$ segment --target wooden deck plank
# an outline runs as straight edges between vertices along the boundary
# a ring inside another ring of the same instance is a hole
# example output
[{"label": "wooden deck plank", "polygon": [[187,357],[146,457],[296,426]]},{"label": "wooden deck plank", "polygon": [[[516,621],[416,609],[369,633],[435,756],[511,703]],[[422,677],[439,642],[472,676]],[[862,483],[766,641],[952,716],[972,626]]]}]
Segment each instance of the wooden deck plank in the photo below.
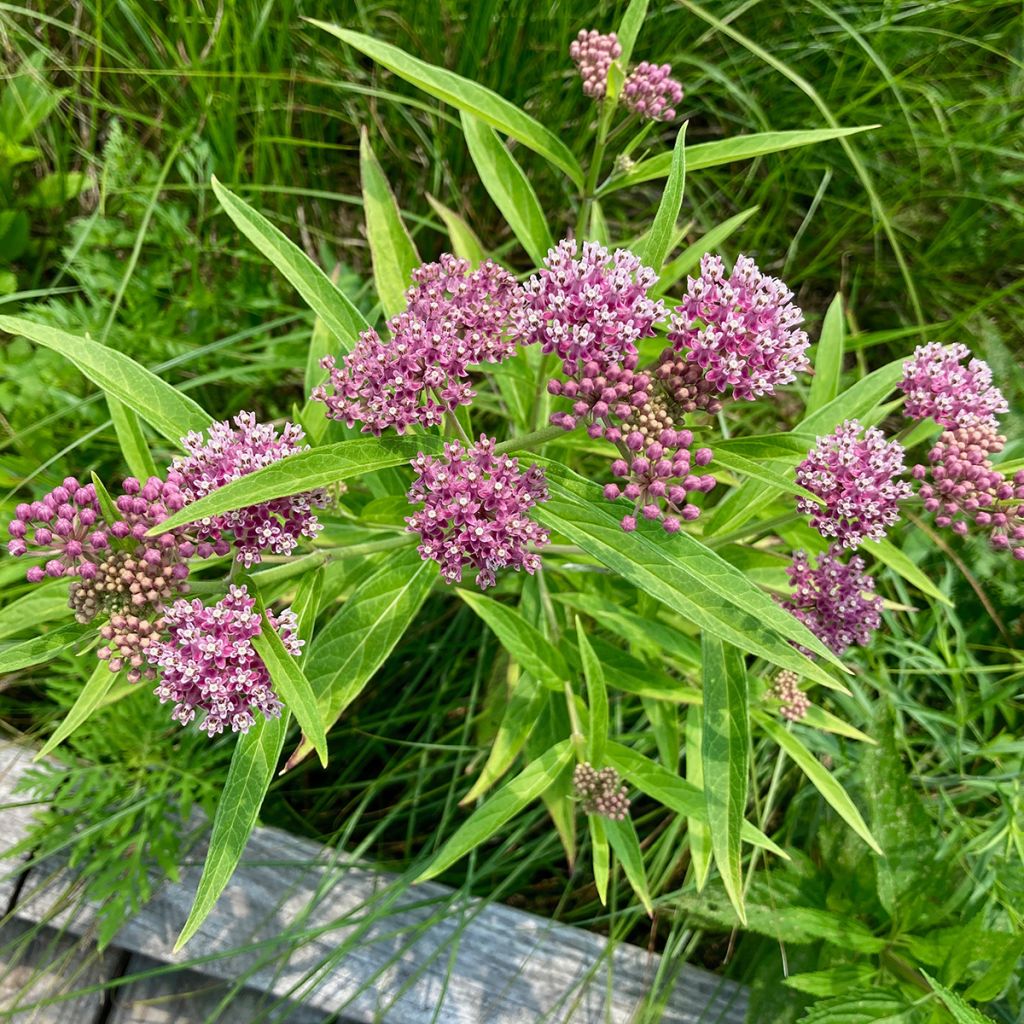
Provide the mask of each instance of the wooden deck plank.
[{"label": "wooden deck plank", "polygon": [[[26,794],[13,792],[31,765],[34,751],[0,740],[0,837],[0,853],[14,847],[27,836],[32,820],[35,805]],[[17,887],[20,873],[17,860],[0,858],[0,918],[6,912]]]},{"label": "wooden deck plank", "polygon": [[[471,900],[436,882],[392,891],[393,877],[344,860],[320,845],[274,829],[256,829],[234,879],[196,936],[180,955],[170,951],[188,913],[201,871],[204,850],[196,850],[179,884],[161,883],[149,904],[123,927],[116,940],[121,947],[166,963],[211,956],[198,966],[204,975],[260,989],[299,1002],[320,1013],[339,1013],[355,1022],[399,1024],[526,1024],[541,1020],[556,1024],[625,1024],[632,1021],[658,969],[659,957],[625,944],[609,952],[606,938],[508,907]],[[733,982],[685,964],[661,1018],[668,1024],[743,1024],[747,993]],[[74,876],[53,879],[54,865],[44,864],[30,872],[18,908],[19,915],[85,932],[95,926],[95,908],[81,902],[70,909],[59,900]],[[388,913],[372,919],[384,903]]]},{"label": "wooden deck plank", "polygon": [[120,958],[119,951],[109,950],[100,955],[92,943],[51,928],[34,929],[27,923],[11,919],[0,930],[0,1008],[4,1020],[19,1024],[91,1024],[99,1019],[104,1001],[104,993],[100,991],[75,996],[45,1005],[35,1005],[96,985],[112,975]]}]

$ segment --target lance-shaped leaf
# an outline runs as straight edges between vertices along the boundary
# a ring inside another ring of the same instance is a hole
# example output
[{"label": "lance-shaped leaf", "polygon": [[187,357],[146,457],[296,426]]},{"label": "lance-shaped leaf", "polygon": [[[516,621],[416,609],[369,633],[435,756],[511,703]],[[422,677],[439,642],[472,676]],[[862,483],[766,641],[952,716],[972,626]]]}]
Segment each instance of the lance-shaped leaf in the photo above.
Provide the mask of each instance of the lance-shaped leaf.
[{"label": "lance-shaped leaf", "polygon": [[600,769],[603,765],[609,730],[609,706],[604,671],[601,663],[595,654],[583,628],[581,621],[577,615],[576,620],[577,640],[587,688],[589,717],[587,732],[587,758],[594,767]]},{"label": "lance-shaped leaf", "polygon": [[118,677],[118,673],[112,672],[107,662],[97,660],[92,673],[82,688],[74,703],[54,733],[35,756],[35,760],[39,760],[57,747],[84,723],[102,704],[104,699]]},{"label": "lance-shaped leaf", "polygon": [[4,640],[13,635],[31,629],[35,630],[40,624],[70,616],[68,604],[68,583],[65,578],[51,580],[41,585],[35,586],[21,597],[0,608],[0,640]]},{"label": "lance-shaped leaf", "polygon": [[399,48],[369,36],[313,19],[306,20],[340,39],[415,86],[462,111],[466,111],[543,156],[566,173],[578,187],[583,188],[584,176],[577,160],[561,139],[513,104],[489,89],[459,75],[416,58]]},{"label": "lance-shaped leaf", "polygon": [[213,419],[199,405],[132,359],[117,350],[55,328],[20,318],[0,316],[0,329],[10,334],[22,336],[64,356],[76,366],[85,377],[136,413],[167,439],[179,446],[182,437],[192,431],[200,431],[208,428]]},{"label": "lance-shaped leaf", "polygon": [[706,253],[713,252],[743,224],[758,211],[759,206],[753,206],[717,225],[696,241],[663,267],[657,283],[652,292],[653,297],[660,297],[685,276],[698,268],[701,258]]},{"label": "lance-shaped leaf", "polygon": [[[701,754],[701,744],[703,732],[703,709],[700,705],[689,707],[686,712],[685,733],[685,760],[687,781],[703,791],[703,762]],[[687,817],[687,834],[697,890],[702,891],[708,879],[712,862],[710,831],[705,821],[695,817]]]},{"label": "lance-shaped leaf", "polygon": [[593,871],[595,884],[601,904],[606,906],[610,863],[609,844],[603,818],[597,815],[588,815],[588,824],[591,841]]},{"label": "lance-shaped leaf", "polygon": [[837,294],[829,306],[822,324],[814,362],[814,373],[807,402],[807,413],[811,414],[824,407],[838,396],[842,369],[844,346],[844,330],[842,297]]},{"label": "lance-shaped leaf", "polygon": [[0,673],[6,673],[48,661],[55,656],[74,647],[92,629],[77,623],[72,623],[52,630],[41,636],[0,646]]},{"label": "lance-shaped leaf", "polygon": [[440,218],[448,231],[453,253],[458,257],[465,259],[474,267],[478,266],[486,257],[485,249],[472,229],[463,217],[428,194],[426,198],[431,207]]},{"label": "lance-shaped leaf", "polygon": [[608,840],[620,863],[632,888],[649,916],[653,916],[653,909],[641,850],[635,828],[630,817],[620,821],[605,819],[603,824]]},{"label": "lance-shaped leaf", "polygon": [[656,274],[660,274],[675,231],[685,189],[686,162],[685,138],[688,121],[678,131],[673,149],[668,177],[652,226],[638,255]]}]

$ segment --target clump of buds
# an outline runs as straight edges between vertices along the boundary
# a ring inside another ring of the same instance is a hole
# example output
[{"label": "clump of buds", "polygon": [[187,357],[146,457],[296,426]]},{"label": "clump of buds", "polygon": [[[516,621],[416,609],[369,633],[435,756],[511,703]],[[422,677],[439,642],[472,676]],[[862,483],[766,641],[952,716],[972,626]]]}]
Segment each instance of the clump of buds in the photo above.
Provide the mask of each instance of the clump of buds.
[{"label": "clump of buds", "polygon": [[588,761],[576,766],[573,778],[574,788],[585,812],[589,814],[596,814],[614,821],[624,820],[629,815],[630,801],[627,796],[627,789],[622,785],[617,772],[609,766],[597,771]]},{"label": "clump of buds", "polygon": [[800,688],[799,683],[799,676],[794,671],[786,669],[781,671],[777,674],[768,694],[781,702],[780,715],[793,723],[802,720],[811,706],[810,700]]}]

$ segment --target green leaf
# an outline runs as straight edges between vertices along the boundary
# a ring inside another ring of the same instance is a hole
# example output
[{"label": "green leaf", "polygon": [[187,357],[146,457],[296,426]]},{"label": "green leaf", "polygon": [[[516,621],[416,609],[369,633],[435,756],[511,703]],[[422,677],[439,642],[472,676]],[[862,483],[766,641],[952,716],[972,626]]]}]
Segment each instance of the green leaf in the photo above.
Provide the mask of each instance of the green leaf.
[{"label": "green leaf", "polygon": [[107,522],[112,523],[122,518],[111,496],[102,481],[96,473],[92,471],[91,480],[102,515]]},{"label": "green leaf", "polygon": [[407,463],[419,453],[437,454],[443,449],[443,442],[438,438],[385,436],[380,438],[357,438],[296,453],[225,485],[175,513],[153,530],[155,534],[211,516],[278,498],[311,490],[377,470]]},{"label": "green leaf", "polygon": [[794,481],[790,480],[781,472],[762,462],[756,461],[740,454],[736,450],[715,446],[713,463],[710,468],[715,468],[715,464],[743,476],[766,483],[777,491],[808,499],[819,505],[823,504],[823,500]]},{"label": "green leaf", "polygon": [[193,906],[174,947],[175,952],[181,949],[199,929],[235,871],[253,829],[282,751],[288,724],[288,717],[286,712],[279,718],[266,719],[260,716],[252,728],[238,739],[214,819],[209,847]]},{"label": "green leaf", "polygon": [[841,665],[813,634],[730,564],[684,531],[669,537],[657,525],[641,522],[633,533],[623,532],[617,515],[602,498],[599,487],[555,463],[537,457],[548,469],[549,500],[534,509],[535,518],[575,543],[635,585],[713,635],[779,665],[836,689],[840,685],[820,666],[795,650],[786,640],[793,641],[819,653],[829,661]]},{"label": "green leaf", "polygon": [[309,257],[268,220],[213,177],[212,182],[213,191],[227,214],[242,233],[285,277],[309,306],[323,321],[345,351],[350,350],[355,344],[360,333],[369,329],[370,325],[351,301]]},{"label": "green leaf", "polygon": [[305,643],[307,652],[314,633],[315,621],[320,608],[326,571],[324,565],[320,565],[315,570],[304,575],[290,606],[296,617],[298,625],[298,635]]},{"label": "green leaf", "polygon": [[51,580],[40,585],[33,585],[29,591],[17,599],[0,608],[0,641],[24,631],[32,630],[37,631],[40,624],[68,617],[70,613],[68,602],[68,582],[66,578]]},{"label": "green leaf", "polygon": [[741,922],[746,923],[741,874],[741,832],[747,800],[749,767],[749,719],[746,669],[740,651],[705,633],[702,639],[704,696],[701,753],[705,800],[713,854],[724,886]]},{"label": "green leaf", "polygon": [[660,274],[674,234],[684,194],[686,173],[686,159],[685,138],[688,121],[684,123],[676,135],[668,177],[652,226],[638,255],[656,274]]},{"label": "green leaf", "polygon": [[303,732],[304,739],[308,740],[318,755],[322,765],[327,767],[328,759],[326,734],[315,694],[296,657],[288,651],[277,631],[270,622],[261,600],[257,597],[257,603],[261,616],[261,633],[252,639],[253,646],[263,662],[270,676],[274,691],[294,716]]},{"label": "green leaf", "polygon": [[950,607],[954,606],[952,601],[910,558],[906,553],[893,545],[890,541],[883,540],[871,543],[867,550],[879,561],[921,592]]},{"label": "green leaf", "polygon": [[602,905],[607,905],[607,891],[609,876],[610,861],[608,840],[603,818],[597,815],[588,815],[588,823],[591,840],[592,860],[595,886]]},{"label": "green leaf", "polygon": [[44,66],[44,55],[41,51],[24,61],[18,71],[6,78],[0,101],[0,135],[11,142],[19,143],[30,137],[57,106],[66,91],[53,89],[48,79],[48,73]]},{"label": "green leaf", "polygon": [[[366,579],[355,589],[342,608],[321,630],[310,647],[306,673],[316,692],[321,719],[329,729],[359,695],[398,642],[419,611],[437,577],[436,565],[422,559],[415,549],[404,549]],[[305,736],[286,764],[288,771],[306,757],[312,748]]]},{"label": "green leaf", "polygon": [[576,621],[577,640],[587,688],[589,715],[589,725],[587,733],[587,758],[594,767],[600,769],[603,765],[609,729],[609,708],[604,671],[589,642],[578,615]]},{"label": "green leaf", "polygon": [[489,89],[451,72],[420,60],[389,44],[368,36],[313,19],[306,19],[316,26],[332,34],[415,86],[462,111],[466,111],[543,156],[566,173],[578,187],[583,188],[584,176],[579,164],[566,145],[558,137],[513,104]]},{"label": "green leaf", "polygon": [[604,819],[603,824],[611,847],[622,866],[628,880],[649,916],[653,917],[653,908],[648,886],[641,848],[632,820],[628,817],[621,821]]},{"label": "green leaf", "polygon": [[105,661],[97,660],[91,675],[82,688],[74,703],[58,727],[33,759],[37,761],[48,754],[63,742],[87,720],[98,708],[118,677],[118,673],[111,671],[109,664]]},{"label": "green leaf", "polygon": [[[687,709],[685,727],[685,761],[687,781],[697,789],[702,791],[704,786],[701,750],[701,743],[703,732],[703,710],[701,706],[692,706]],[[690,816],[687,820],[687,833],[697,892],[703,890],[709,876],[712,860],[710,831],[705,820]]]},{"label": "green leaf", "polygon": [[458,257],[467,260],[474,268],[483,262],[486,256],[486,252],[482,244],[467,222],[457,213],[441,203],[431,195],[427,194],[427,201],[443,222],[448,231],[454,254]]},{"label": "green leaf", "polygon": [[759,206],[753,206],[730,218],[713,228],[686,249],[677,257],[663,267],[657,283],[652,292],[654,297],[660,297],[685,276],[696,270],[699,266],[701,258],[705,253],[714,252],[737,229],[759,210]]},{"label": "green leaf", "polygon": [[814,373],[807,403],[807,414],[814,413],[836,398],[839,392],[842,369],[844,346],[843,304],[841,295],[837,294],[830,305],[823,320],[814,363]]},{"label": "green leaf", "polygon": [[7,673],[51,660],[55,656],[72,648],[88,633],[93,632],[92,627],[71,623],[27,640],[0,646],[0,673]]},{"label": "green leaf", "polygon": [[0,316],[0,329],[10,334],[22,336],[67,358],[93,383],[137,413],[167,439],[177,444],[191,431],[201,431],[210,426],[213,418],[195,402],[130,358],[117,350],[45,325],[14,317]]},{"label": "green leaf", "polygon": [[[703,791],[661,765],[640,753],[614,741],[609,741],[606,748],[606,759],[629,784],[674,812],[686,818],[693,818],[707,825],[707,810]],[[765,849],[785,859],[789,859],[785,851],[749,822],[744,821],[741,830],[741,838],[751,845]]]},{"label": "green leaf", "polygon": [[549,688],[561,690],[565,681],[569,678],[568,670],[561,655],[537,629],[531,625],[514,609],[482,594],[458,587],[457,594],[490,628],[502,645],[519,664]]},{"label": "green leaf", "polygon": [[53,172],[40,179],[27,198],[30,205],[47,210],[58,208],[80,195],[92,182],[85,172]]},{"label": "green leaf", "polygon": [[809,1008],[797,1024],[909,1024],[920,1019],[917,1009],[909,1004],[897,990],[872,987],[865,987],[858,991],[818,1002]]},{"label": "green leaf", "polygon": [[791,975],[783,979],[783,984],[798,991],[819,997],[826,997],[839,995],[850,989],[869,985],[877,970],[873,963],[845,964],[822,970]]},{"label": "green leaf", "polygon": [[151,476],[160,475],[148,447],[137,414],[114,397],[107,395],[106,400],[124,460],[132,474],[143,483]]},{"label": "green leaf", "polygon": [[622,51],[618,62],[624,67],[628,67],[636,40],[646,19],[649,4],[647,0],[631,0],[622,19],[616,34]]},{"label": "green leaf", "polygon": [[882,851],[847,792],[821,763],[796,736],[768,715],[755,711],[752,715],[767,735],[789,755],[827,802],[868,845],[873,851],[881,855]]},{"label": "green leaf", "polygon": [[534,190],[522,168],[491,127],[464,111],[461,115],[464,136],[481,181],[518,240],[535,265],[541,265],[548,251],[553,245],[546,219]]},{"label": "green leaf", "polygon": [[573,757],[572,741],[566,738],[550,748],[481,805],[458,829],[414,881],[420,882],[436,877],[472,850],[496,834],[499,829],[547,789]]},{"label": "green leaf", "polygon": [[[687,153],[687,167],[689,172],[736,162],[851,135],[878,127],[877,125],[843,128],[770,132],[739,136],[692,146]],[[672,154],[663,153],[636,164],[628,173],[614,177],[598,190],[599,197],[632,185],[667,176],[671,169]]]},{"label": "green leaf", "polygon": [[404,225],[395,197],[371,146],[365,126],[360,133],[360,170],[367,237],[371,254],[376,290],[386,317],[391,318],[406,309],[405,293],[412,283],[412,271],[421,263],[416,248]]}]

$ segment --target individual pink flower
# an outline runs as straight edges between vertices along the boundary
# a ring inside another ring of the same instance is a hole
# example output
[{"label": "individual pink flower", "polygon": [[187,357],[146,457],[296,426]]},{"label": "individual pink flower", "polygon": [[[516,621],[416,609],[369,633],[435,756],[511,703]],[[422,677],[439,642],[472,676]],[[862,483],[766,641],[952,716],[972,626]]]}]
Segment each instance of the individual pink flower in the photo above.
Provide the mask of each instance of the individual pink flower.
[{"label": "individual pink flower", "polygon": [[934,513],[937,527],[949,527],[959,535],[966,535],[972,526],[987,536],[994,549],[1011,552],[1016,559],[1024,561],[1024,471],[1018,471],[1011,481],[993,465],[989,456],[1002,451],[1006,438],[999,434],[991,415],[972,421],[966,418],[956,429],[946,430],[928,454],[928,466],[914,466],[913,476],[922,482],[918,492],[927,511]]},{"label": "individual pink flower", "polygon": [[806,552],[795,552],[787,574],[794,589],[792,595],[779,602],[837,655],[841,655],[853,644],[867,645],[873,631],[880,627],[882,600],[875,592],[875,581],[866,573],[864,560],[856,555],[845,564],[840,560],[841,548],[834,544],[828,552],[819,556],[816,567],[812,567]]},{"label": "individual pink flower", "polygon": [[[206,713],[198,728],[213,736],[227,728],[244,733],[255,723],[254,711],[268,718],[280,716],[281,706],[266,668],[251,642],[261,632],[261,618],[245,586],[232,586],[222,600],[207,608],[198,599],[176,601],[165,613],[166,639],[150,643],[143,648],[146,660],[161,673],[155,692],[162,703],[172,702],[176,705],[171,717],[185,726],[200,712]],[[289,610],[278,616],[266,613],[289,653],[297,657],[301,647],[295,615]]]},{"label": "individual pink flower", "polygon": [[411,462],[418,475],[407,495],[410,503],[422,503],[423,507],[407,518],[408,530],[420,535],[419,551],[423,558],[436,560],[447,583],[460,582],[464,569],[476,570],[476,583],[483,589],[495,585],[497,572],[505,568],[522,569],[531,574],[540,566],[540,556],[529,547],[540,547],[548,542],[548,533],[529,517],[529,510],[548,497],[544,473],[535,465],[520,473],[517,459],[494,452],[495,442],[482,434],[479,441],[467,449],[457,440],[445,444],[443,458],[420,454]]},{"label": "individual pink flower", "polygon": [[[234,417],[234,428],[226,421],[213,423],[205,434],[193,432],[181,440],[188,455],[174,458],[172,466],[186,503],[191,503],[234,481],[309,447],[302,443],[304,434],[300,427],[287,422],[280,433],[273,425],[257,423],[255,413],[243,412]],[[322,528],[313,509],[329,504],[327,492],[320,489],[264,502],[204,519],[194,526],[202,539],[219,537],[221,531],[232,531],[239,561],[248,567],[260,562],[264,553],[291,554],[302,537],[313,539]]]},{"label": "individual pink flower", "polygon": [[622,50],[615,33],[603,34],[596,31],[583,29],[570,45],[569,54],[576,65],[583,82],[583,90],[586,95],[596,99],[603,99],[606,93],[608,74],[613,61],[621,55]]},{"label": "individual pink flower", "polygon": [[797,499],[797,510],[811,517],[810,522],[823,536],[836,538],[843,547],[854,548],[866,539],[879,541],[899,518],[899,503],[912,495],[910,483],[898,478],[905,472],[903,447],[896,441],[887,442],[881,431],[873,426],[865,430],[857,420],[847,420],[830,435],[821,436],[796,471],[796,482],[824,501],[823,507],[803,496]]},{"label": "individual pink flower", "polygon": [[413,272],[413,284],[406,294],[407,309],[387,322],[391,340],[386,344],[374,330],[366,331],[340,365],[329,355],[320,364],[329,371],[329,384],[313,389],[312,399],[325,403],[328,416],[379,436],[388,427],[402,433],[414,423],[428,428],[438,425],[445,414],[471,402],[474,392],[469,378],[470,366],[503,361],[515,352],[515,342],[509,331],[512,315],[524,298],[522,288],[510,273],[489,260],[473,271],[468,262],[445,253],[438,262],[423,265]]},{"label": "individual pink flower", "polygon": [[996,416],[1009,410],[1006,399],[992,381],[992,371],[987,363],[974,357],[965,345],[957,343],[946,346],[933,342],[917,348],[912,358],[904,364],[904,375],[899,385],[906,397],[904,414],[919,421],[929,417],[946,428],[955,429],[963,425],[972,426],[981,421],[990,421],[993,428],[997,427]]},{"label": "individual pink flower", "polygon": [[780,280],[763,274],[751,258],[740,255],[730,276],[726,276],[721,258],[706,253],[701,262],[701,276],[688,279],[688,293],[675,311],[668,337],[673,347],[662,356],[662,363],[671,362],[673,354],[682,354],[700,370],[699,378],[687,381],[676,365],[669,374],[682,399],[694,408],[710,408],[710,403],[731,390],[733,399],[749,400],[773,394],[777,388],[796,380],[796,374],[811,368],[806,355],[809,339],[801,328],[803,313],[792,301],[793,294]]},{"label": "individual pink flower", "polygon": [[625,81],[622,91],[622,100],[629,110],[652,120],[669,121],[676,117],[675,105],[681,102],[684,92],[680,83],[671,77],[672,67],[668,64],[657,65],[644,61],[637,64]]}]

